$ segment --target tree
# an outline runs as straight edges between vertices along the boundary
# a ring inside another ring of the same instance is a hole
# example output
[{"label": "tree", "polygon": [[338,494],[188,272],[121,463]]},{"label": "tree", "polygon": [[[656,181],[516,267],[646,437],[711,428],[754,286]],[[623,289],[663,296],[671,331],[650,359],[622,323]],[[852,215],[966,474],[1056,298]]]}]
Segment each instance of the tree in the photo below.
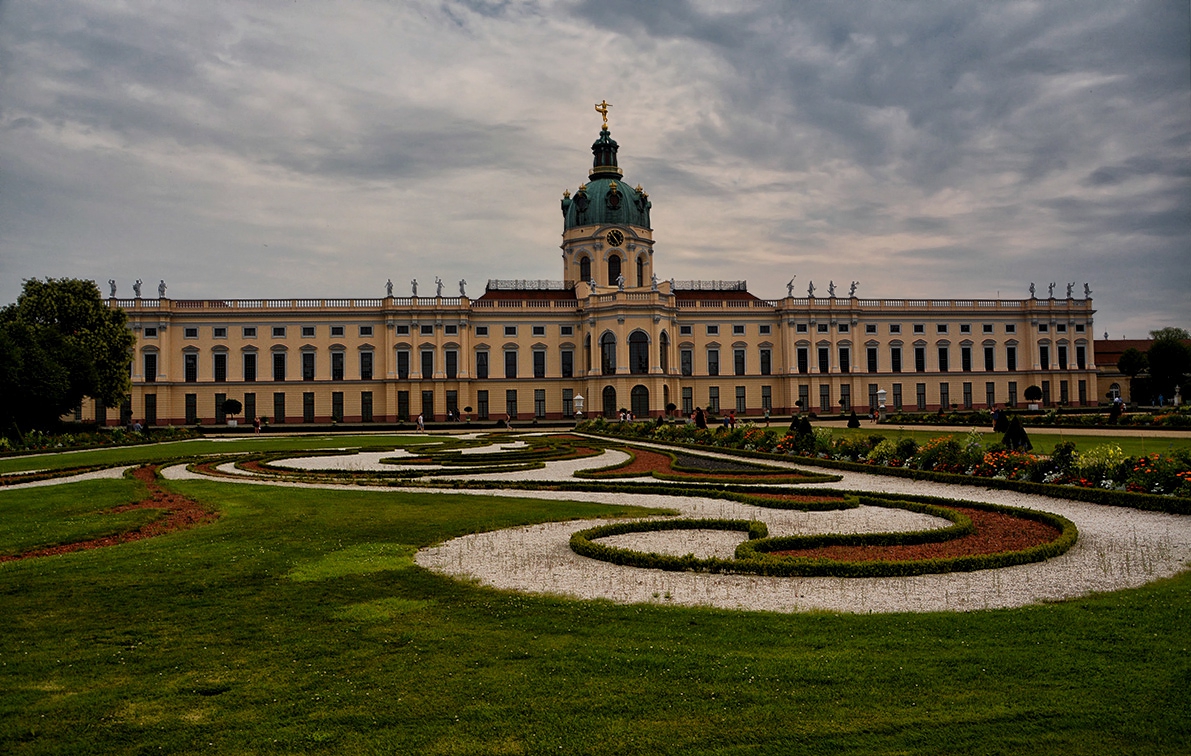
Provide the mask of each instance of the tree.
[{"label": "tree", "polygon": [[1148,362],[1147,355],[1135,348],[1130,347],[1123,352],[1117,363],[1117,368],[1120,373],[1130,378],[1134,378],[1148,367]]},{"label": "tree", "polygon": [[243,408],[242,402],[233,398],[227,398],[222,404],[222,409],[225,414],[229,416],[234,416],[240,414]]},{"label": "tree", "polygon": [[1191,347],[1187,344],[1188,336],[1187,331],[1179,328],[1166,328],[1150,333],[1155,338],[1146,355],[1149,365],[1150,375],[1151,395],[1162,395],[1168,400],[1173,398],[1175,386],[1182,386],[1191,372]]},{"label": "tree", "polygon": [[5,401],[0,402],[0,421],[4,428],[51,428],[61,415],[78,405],[84,397],[91,397],[109,406],[118,406],[130,389],[129,367],[135,340],[122,310],[108,308],[94,282],[82,279],[27,279],[17,302],[0,310],[0,386]]},{"label": "tree", "polygon": [[1036,385],[1031,385],[1024,390],[1024,397],[1027,401],[1032,402],[1040,401],[1043,397],[1043,393],[1040,387]]}]

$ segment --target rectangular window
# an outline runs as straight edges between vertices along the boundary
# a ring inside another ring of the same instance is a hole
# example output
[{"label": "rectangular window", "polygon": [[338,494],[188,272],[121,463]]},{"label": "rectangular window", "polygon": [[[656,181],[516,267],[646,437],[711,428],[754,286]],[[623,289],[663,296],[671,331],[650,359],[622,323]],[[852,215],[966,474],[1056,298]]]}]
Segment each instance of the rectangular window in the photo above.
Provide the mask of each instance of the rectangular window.
[{"label": "rectangular window", "polygon": [[1008,397],[1007,406],[1013,408],[1017,406],[1017,383],[1013,381],[1008,382]]},{"label": "rectangular window", "polygon": [[1049,371],[1050,367],[1049,345],[1039,345],[1039,353],[1040,369]]},{"label": "rectangular window", "polygon": [[517,326],[504,326],[504,330],[503,332],[505,337],[517,337]]},{"label": "rectangular window", "polygon": [[901,334],[901,324],[889,324],[889,334]]},{"label": "rectangular window", "polygon": [[534,417],[544,419],[546,416],[546,391],[543,389],[534,389]]},{"label": "rectangular window", "polygon": [[829,413],[831,409],[831,390],[829,384],[820,384],[820,413]]},{"label": "rectangular window", "polygon": [[573,389],[565,388],[562,391],[562,412],[563,416],[569,418],[574,416],[574,408]]},{"label": "rectangular window", "polygon": [[432,336],[434,332],[434,328],[433,324],[424,324],[420,326],[419,331],[420,335]]},{"label": "rectangular window", "polygon": [[250,392],[244,394],[243,407],[243,412],[247,423],[251,424],[257,418],[256,397],[255,393]]},{"label": "rectangular window", "polygon": [[693,354],[692,350],[680,350],[680,360],[681,374],[684,376],[691,376],[693,373]]},{"label": "rectangular window", "polygon": [[983,348],[984,358],[984,370],[987,372],[993,372],[995,365],[995,348],[990,345]]},{"label": "rectangular window", "polygon": [[959,327],[961,334],[971,334],[971,324],[961,324]]},{"label": "rectangular window", "polygon": [[1017,369],[1016,347],[1012,345],[1006,345],[1006,360],[1007,370],[1014,373]]},{"label": "rectangular window", "polygon": [[865,334],[876,334],[878,331],[877,324],[865,324]]},{"label": "rectangular window", "polygon": [[411,418],[410,403],[410,392],[407,390],[397,391],[397,420],[403,422],[407,421]]},{"label": "rectangular window", "polygon": [[274,326],[271,330],[271,334],[273,338],[286,338],[286,326]]},{"label": "rectangular window", "polygon": [[763,411],[772,411],[772,387],[768,385],[763,385],[761,388],[761,407]]},{"label": "rectangular window", "polygon": [[940,385],[940,407],[946,409],[950,409],[949,383],[943,382]]},{"label": "rectangular window", "polygon": [[839,349],[839,364],[840,372],[845,374],[850,373],[850,348],[842,345]]},{"label": "rectangular window", "polygon": [[849,412],[851,409],[850,384],[842,384],[840,387],[840,406],[841,412]]},{"label": "rectangular window", "polygon": [[478,390],[476,395],[477,399],[477,418],[480,420],[489,420],[489,394],[488,390]]},{"label": "rectangular window", "polygon": [[336,391],[332,393],[332,421],[339,423],[343,422],[344,412],[344,393],[341,391]]},{"label": "rectangular window", "polygon": [[331,355],[331,376],[333,381],[343,381],[345,370],[345,353],[341,351],[334,351],[330,353]]},{"label": "rectangular window", "polygon": [[771,375],[771,349],[760,349],[760,375]]},{"label": "rectangular window", "polygon": [[198,354],[194,353],[188,353],[184,355],[184,378],[185,382],[197,382],[198,362]]},{"label": "rectangular window", "polygon": [[719,391],[719,387],[713,386],[708,389],[709,394],[708,409],[713,413],[718,414],[720,410]]},{"label": "rectangular window", "polygon": [[213,380],[216,382],[226,382],[227,378],[227,353],[223,352],[218,352],[213,355]]},{"label": "rectangular window", "polygon": [[401,380],[408,380],[410,376],[410,354],[408,350],[399,350],[397,353],[397,377]]},{"label": "rectangular window", "polygon": [[370,391],[363,391],[361,394],[361,421],[367,423],[374,422],[373,403],[373,393]]},{"label": "rectangular window", "polygon": [[993,334],[994,330],[993,324],[982,324],[982,333],[987,334]]},{"label": "rectangular window", "polygon": [[850,328],[850,324],[839,323],[837,329],[838,333],[849,333]]},{"label": "rectangular window", "polygon": [[455,350],[448,350],[444,352],[445,364],[445,370],[446,378],[452,380],[457,379],[458,373],[458,352]]},{"label": "rectangular window", "polygon": [[1041,333],[1049,333],[1049,324],[1038,324],[1038,331]]},{"label": "rectangular window", "polygon": [[733,325],[733,335],[745,335],[745,325]]},{"label": "rectangular window", "polygon": [[898,383],[894,383],[892,386],[892,398],[894,410],[898,412],[902,411],[903,407],[903,399],[902,384]]},{"label": "rectangular window", "polygon": [[798,347],[796,352],[797,368],[799,374],[809,374],[809,349],[806,347]]},{"label": "rectangular window", "polygon": [[458,396],[458,390],[448,390],[445,392],[446,406],[446,410],[449,417],[457,421],[459,417]]},{"label": "rectangular window", "polygon": [[708,349],[707,354],[708,376],[719,376],[719,351],[716,349]]},{"label": "rectangular window", "polygon": [[434,376],[434,352],[431,350],[424,350],[420,351],[421,375],[422,380],[431,380]]},{"label": "rectangular window", "polygon": [[1069,402],[1069,381],[1064,379],[1060,381],[1060,396],[1059,401],[1061,405],[1067,405]]},{"label": "rectangular window", "polygon": [[535,337],[545,337],[545,326],[532,326],[532,335]]},{"label": "rectangular window", "polygon": [[156,382],[157,374],[157,353],[145,353],[143,357],[144,382]]},{"label": "rectangular window", "polygon": [[184,327],[184,338],[191,339],[198,339],[198,327]]},{"label": "rectangular window", "polygon": [[303,423],[315,423],[315,397],[313,392],[303,392],[302,396],[303,404]]},{"label": "rectangular window", "polygon": [[1061,344],[1057,346],[1058,366],[1060,370],[1068,370],[1068,349],[1066,345]]},{"label": "rectangular window", "polygon": [[[410,335],[410,326],[407,324],[400,324],[395,326],[395,333],[398,335]],[[366,334],[361,333],[362,336]]]},{"label": "rectangular window", "polygon": [[938,368],[939,372],[949,372],[949,351],[947,346],[940,346],[938,349]]},{"label": "rectangular window", "polygon": [[1016,324],[1005,324],[1005,333],[1011,334],[1016,332]]},{"label": "rectangular window", "polygon": [[301,334],[302,338],[314,338],[316,334],[315,333],[315,326],[303,326],[301,329]]},{"label": "rectangular window", "polygon": [[315,360],[316,354],[313,352],[302,352],[301,357],[302,381],[313,381],[315,377]]},{"label": "rectangular window", "polygon": [[504,376],[507,379],[515,379],[517,376],[517,350],[506,350],[504,354],[505,369]]},{"label": "rectangular window", "polygon": [[800,384],[799,387],[797,408],[798,406],[802,411],[806,411],[810,409],[809,404],[809,385],[805,384]]},{"label": "rectangular window", "polygon": [[710,336],[715,336],[719,335],[719,325],[706,325],[706,334]]},{"label": "rectangular window", "polygon": [[508,389],[506,393],[505,411],[509,420],[513,420],[517,419],[518,410],[517,405],[517,390],[513,389]]},{"label": "rectangular window", "polygon": [[227,337],[227,327],[213,327],[213,338],[226,339]]},{"label": "rectangular window", "polygon": [[747,412],[746,395],[746,387],[742,386],[735,386],[735,411],[739,414],[743,414]]},{"label": "rectangular window", "polygon": [[544,378],[546,375],[546,352],[543,350],[535,350],[533,353],[533,372],[535,378]]},{"label": "rectangular window", "polygon": [[921,373],[926,371],[925,347],[915,347],[915,371]]},{"label": "rectangular window", "polygon": [[1085,370],[1087,366],[1086,355],[1086,347],[1083,345],[1076,345],[1076,365],[1078,370]]},{"label": "rectangular window", "polygon": [[870,411],[877,408],[879,403],[878,400],[878,384],[868,384],[868,400]]},{"label": "rectangular window", "polygon": [[961,370],[964,372],[972,372],[972,361],[971,346],[961,346]]},{"label": "rectangular window", "polygon": [[184,395],[185,411],[185,422],[188,426],[198,423],[197,414],[197,394],[189,393]]},{"label": "rectangular window", "polygon": [[257,338],[257,328],[254,326],[247,326],[242,328],[242,337],[247,339],[248,338]]},{"label": "rectangular window", "polygon": [[421,411],[424,421],[429,422],[435,420],[434,397],[434,390],[424,390],[420,392],[421,396]]},{"label": "rectangular window", "polygon": [[331,337],[336,338],[343,338],[345,335],[345,330],[344,326],[330,326],[330,333]]},{"label": "rectangular window", "polygon": [[560,336],[573,336],[573,326],[567,325],[561,325],[560,328]]},{"label": "rectangular window", "polygon": [[454,336],[458,335],[458,325],[445,325],[444,330],[445,334],[450,336]]},{"label": "rectangular window", "polygon": [[878,348],[875,346],[870,346],[866,348],[867,370],[870,373],[875,373],[879,372],[878,357]]},{"label": "rectangular window", "polygon": [[359,326],[358,332],[360,337],[373,337],[373,326],[367,325],[369,326]]},{"label": "rectangular window", "polygon": [[771,335],[771,326],[767,324],[759,325],[759,335]]},{"label": "rectangular window", "polygon": [[475,326],[475,335],[479,337],[485,337],[489,335],[489,331],[488,326]]},{"label": "rectangular window", "polygon": [[948,324],[937,324],[937,334],[944,334],[948,333]]},{"label": "rectangular window", "polygon": [[926,401],[926,383],[916,383],[916,397],[917,407],[919,411],[925,411],[927,406]]},{"label": "rectangular window", "polygon": [[741,376],[745,375],[745,349],[735,349],[733,355],[734,363],[734,375]]},{"label": "rectangular window", "polygon": [[925,334],[925,324],[913,324],[913,334]]},{"label": "rectangular window", "polygon": [[819,373],[824,374],[829,372],[829,347],[819,347],[817,351],[818,361],[818,369]]},{"label": "rectangular window", "polygon": [[373,371],[374,359],[373,352],[369,351],[364,351],[360,353],[360,376],[362,380],[372,380],[373,376]]},{"label": "rectangular window", "polygon": [[970,411],[973,407],[972,382],[965,382],[962,384],[963,396],[963,408]]},{"label": "rectangular window", "polygon": [[1040,382],[1043,394],[1042,401],[1043,406],[1049,406],[1051,402],[1050,380],[1044,380]]},{"label": "rectangular window", "polygon": [[693,401],[693,391],[692,387],[687,386],[682,388],[682,411],[684,415],[689,417],[694,410]]},{"label": "rectangular window", "polygon": [[896,373],[902,372],[902,359],[901,348],[897,346],[893,346],[890,350],[891,360],[891,372]]},{"label": "rectangular window", "polygon": [[1078,380],[1078,399],[1080,406],[1086,406],[1087,402],[1087,380]]},{"label": "rectangular window", "polygon": [[247,352],[243,354],[243,380],[246,382],[255,382],[257,378],[257,354],[254,352]]},{"label": "rectangular window", "polygon": [[574,360],[574,354],[572,350],[564,350],[560,352],[560,365],[562,378],[573,378],[574,370],[573,364]]},{"label": "rectangular window", "polygon": [[274,381],[286,381],[286,352],[274,352],[272,356],[272,372]]},{"label": "rectangular window", "polygon": [[986,405],[990,410],[995,406],[996,402],[995,382],[989,381],[986,384]]},{"label": "rectangular window", "polygon": [[286,396],[284,392],[275,392],[273,396],[273,418],[272,422],[275,424],[284,424],[286,421]]},{"label": "rectangular window", "polygon": [[486,351],[476,351],[476,379],[487,379],[489,376],[489,353]]},{"label": "rectangular window", "polygon": [[817,333],[829,333],[829,325],[825,323],[820,323],[816,325],[816,329]]},{"label": "rectangular window", "polygon": [[808,324],[804,323],[800,323],[795,325],[796,333],[801,333],[803,334],[808,333]]},{"label": "rectangular window", "polygon": [[689,325],[680,325],[680,335],[692,335],[693,331],[693,327]]}]

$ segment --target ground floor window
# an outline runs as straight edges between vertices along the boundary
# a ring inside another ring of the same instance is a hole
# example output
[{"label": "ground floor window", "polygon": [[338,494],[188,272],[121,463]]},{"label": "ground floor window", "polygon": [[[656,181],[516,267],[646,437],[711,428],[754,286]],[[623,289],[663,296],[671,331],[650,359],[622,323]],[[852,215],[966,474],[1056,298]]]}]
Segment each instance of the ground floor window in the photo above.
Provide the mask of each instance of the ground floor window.
[{"label": "ground floor window", "polygon": [[1017,406],[1017,383],[1013,381],[1008,383],[1008,397],[1007,406],[1013,408]]},{"label": "ground floor window", "polygon": [[693,391],[692,387],[682,387],[682,411],[685,416],[689,416],[694,412],[693,399]]},{"label": "ground floor window", "polygon": [[457,420],[459,416],[458,397],[458,390],[448,390],[446,393],[446,410],[448,416]]},{"label": "ground floor window", "polygon": [[744,386],[735,386],[736,412],[739,414],[745,414],[747,410],[746,395],[746,390]]},{"label": "ground floor window", "polygon": [[761,407],[763,411],[772,411],[772,386],[761,386]]},{"label": "ground floor window", "polygon": [[631,404],[630,409],[633,415],[638,418],[643,418],[649,416],[649,390],[643,385],[636,385],[631,391]]},{"label": "ground floor window", "polygon": [[371,391],[363,391],[361,394],[361,422],[374,422],[373,405],[373,395]]},{"label": "ground floor window", "polygon": [[476,395],[477,399],[477,416],[479,420],[485,420],[489,419],[489,394],[488,390],[479,390]]},{"label": "ground floor window", "polygon": [[1086,380],[1078,380],[1078,401],[1081,406],[1085,406],[1087,403],[1087,384]]},{"label": "ground floor window", "polygon": [[902,384],[898,383],[894,383],[892,386],[893,402],[894,410],[899,412],[902,411],[903,403]]},{"label": "ground floor window", "polygon": [[1060,398],[1059,400],[1061,405],[1067,405],[1069,401],[1069,380],[1060,380]]},{"label": "ground floor window", "polygon": [[505,411],[509,420],[513,420],[517,419],[518,410],[517,405],[517,390],[513,389],[506,390],[506,404]]},{"label": "ground floor window", "polygon": [[197,395],[188,393],[184,396],[185,416],[185,423],[189,425],[197,423]]},{"label": "ground floor window", "polygon": [[397,420],[402,422],[410,420],[410,391],[398,391],[397,396]]},{"label": "ground floor window", "polygon": [[962,386],[963,390],[963,408],[969,410],[973,408],[972,383],[970,382],[964,382]]},{"label": "ground floor window", "polygon": [[809,385],[802,384],[804,385],[799,385],[798,396],[798,402],[797,406],[804,411],[809,410]]},{"label": "ground floor window", "polygon": [[849,412],[851,408],[850,385],[846,384],[840,385],[840,408],[841,412]]},{"label": "ground floor window", "polygon": [[719,388],[714,386],[709,388],[708,401],[708,410],[714,414],[718,414],[720,410],[720,405]]},{"label": "ground floor window", "polygon": [[315,423],[315,400],[313,392],[303,392],[302,396],[303,404],[303,423]]},{"label": "ground floor window", "polygon": [[562,389],[562,415],[569,418],[574,416],[574,412],[573,389]]},{"label": "ground floor window", "polygon": [[277,424],[284,424],[286,417],[286,405],[284,392],[275,392],[273,403],[273,422]]},{"label": "ground floor window", "polygon": [[256,399],[255,393],[244,393],[243,410],[246,423],[251,424],[255,422],[257,416]]},{"label": "ground floor window", "polygon": [[344,393],[340,391],[332,392],[332,420],[335,422],[343,422],[344,408]]},{"label": "ground floor window", "polygon": [[941,382],[939,387],[940,393],[940,407],[944,409],[950,409],[949,383],[945,382]]},{"label": "ground floor window", "polygon": [[546,418],[546,391],[543,389],[534,389],[534,418]]},{"label": "ground floor window", "polygon": [[995,405],[996,401],[995,394],[995,382],[988,381],[990,382],[986,382],[986,404],[989,409],[992,409]]},{"label": "ground floor window", "polygon": [[820,384],[820,412],[827,413],[831,411],[831,389],[829,384]]},{"label": "ground floor window", "polygon": [[917,409],[920,411],[925,411],[927,406],[926,401],[926,383],[918,383],[916,386],[916,393]]},{"label": "ground floor window", "polygon": [[152,426],[157,424],[157,394],[144,394],[144,415],[145,413],[144,426],[147,427]]},{"label": "ground floor window", "polygon": [[421,391],[421,411],[424,421],[431,421],[435,418],[434,411],[434,390]]},{"label": "ground floor window", "polygon": [[216,424],[224,424],[226,421],[226,414],[224,411],[224,403],[226,400],[226,394],[222,393],[216,393],[214,397],[214,415]]}]

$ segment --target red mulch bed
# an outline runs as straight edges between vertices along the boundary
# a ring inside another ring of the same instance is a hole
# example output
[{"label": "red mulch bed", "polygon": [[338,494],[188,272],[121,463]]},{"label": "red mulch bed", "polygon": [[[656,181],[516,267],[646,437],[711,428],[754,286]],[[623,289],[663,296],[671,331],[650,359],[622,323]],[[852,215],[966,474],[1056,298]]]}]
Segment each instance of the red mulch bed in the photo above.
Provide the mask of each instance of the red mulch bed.
[{"label": "red mulch bed", "polygon": [[785,479],[801,477],[797,471],[764,472],[748,473],[726,471],[722,472],[694,473],[683,470],[675,470],[670,455],[635,448],[631,451],[636,457],[620,467],[595,473],[595,477],[620,477],[629,473],[642,474],[663,473],[694,481],[707,481],[720,482],[727,478],[738,479],[742,482],[763,481],[768,478],[779,477]]},{"label": "red mulch bed", "polygon": [[912,561],[1017,551],[1055,540],[1061,535],[1061,530],[1044,523],[1004,513],[971,508],[950,506],[946,508],[963,513],[972,520],[976,532],[969,535],[943,542],[911,545],[879,546],[834,546],[773,552],[782,556],[820,558],[842,561]]},{"label": "red mulch bed", "polygon": [[770,493],[750,493],[746,495],[750,498],[809,503],[835,502],[844,500],[845,496],[821,495],[786,494]]},{"label": "red mulch bed", "polygon": [[135,469],[133,476],[147,486],[150,496],[140,501],[114,508],[108,512],[115,513],[138,509],[157,509],[166,511],[165,516],[136,529],[109,536],[33,550],[16,555],[0,555],[0,563],[105,547],[158,536],[191,528],[218,519],[218,513],[208,511],[192,499],[164,490],[158,483],[155,476],[157,465],[148,465]]}]

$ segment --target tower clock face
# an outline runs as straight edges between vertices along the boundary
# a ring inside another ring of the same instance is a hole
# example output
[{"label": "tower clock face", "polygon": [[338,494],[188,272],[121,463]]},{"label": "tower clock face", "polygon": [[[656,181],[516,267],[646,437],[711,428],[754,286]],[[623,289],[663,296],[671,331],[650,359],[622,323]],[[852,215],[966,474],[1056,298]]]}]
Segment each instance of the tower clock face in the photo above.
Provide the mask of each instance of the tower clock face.
[{"label": "tower clock face", "polygon": [[606,235],[606,240],[609,245],[613,247],[618,247],[622,245],[624,241],[624,236],[622,232],[618,230],[612,230]]}]

